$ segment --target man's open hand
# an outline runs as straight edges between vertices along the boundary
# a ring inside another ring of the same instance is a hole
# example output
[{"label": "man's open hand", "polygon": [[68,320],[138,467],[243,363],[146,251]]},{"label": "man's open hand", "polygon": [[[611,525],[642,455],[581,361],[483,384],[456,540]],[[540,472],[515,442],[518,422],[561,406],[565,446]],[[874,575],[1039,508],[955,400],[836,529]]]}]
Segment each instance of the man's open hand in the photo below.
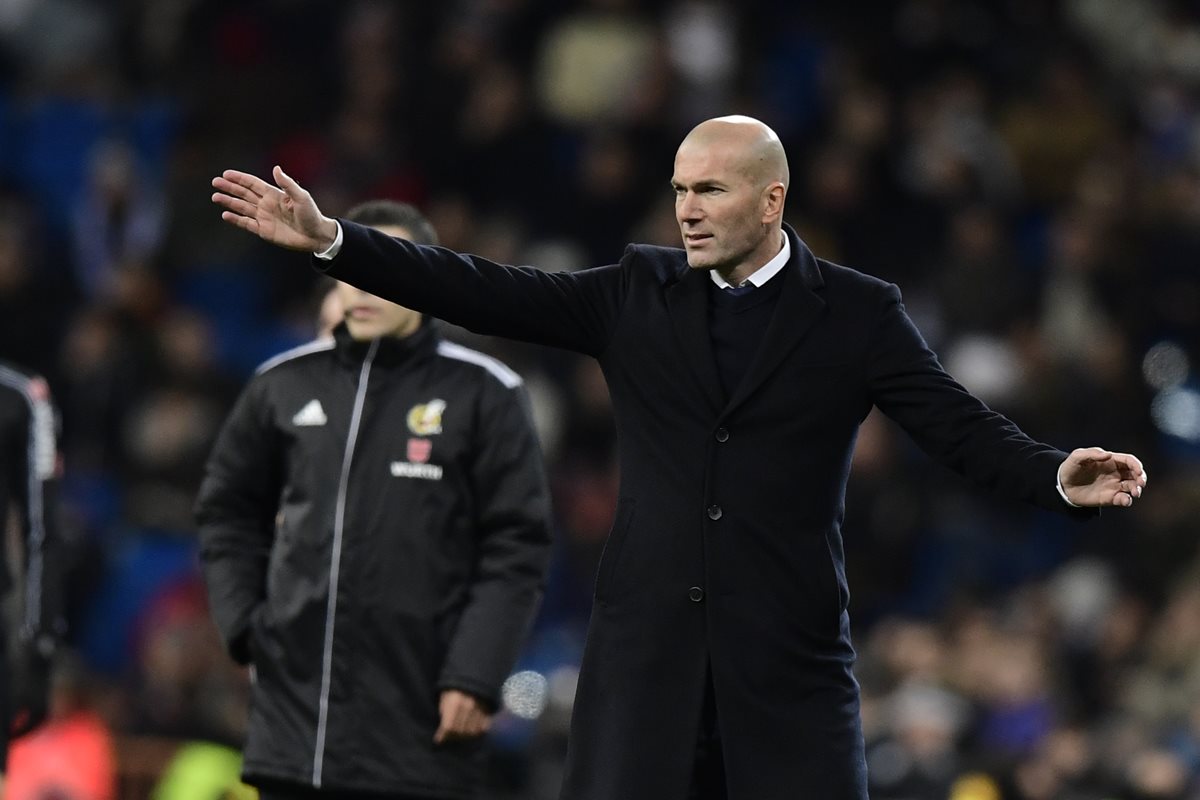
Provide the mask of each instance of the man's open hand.
[{"label": "man's open hand", "polygon": [[273,174],[277,187],[253,175],[228,169],[212,181],[215,191],[211,200],[223,208],[222,220],[253,233],[266,241],[289,249],[318,253],[332,245],[336,237],[337,223],[321,213],[312,196],[276,165]]},{"label": "man's open hand", "polygon": [[1059,479],[1061,487],[1069,500],[1077,506],[1094,507],[1108,506],[1129,507],[1141,496],[1147,482],[1147,474],[1140,460],[1130,454],[1111,452],[1098,447],[1075,449],[1059,468]]}]

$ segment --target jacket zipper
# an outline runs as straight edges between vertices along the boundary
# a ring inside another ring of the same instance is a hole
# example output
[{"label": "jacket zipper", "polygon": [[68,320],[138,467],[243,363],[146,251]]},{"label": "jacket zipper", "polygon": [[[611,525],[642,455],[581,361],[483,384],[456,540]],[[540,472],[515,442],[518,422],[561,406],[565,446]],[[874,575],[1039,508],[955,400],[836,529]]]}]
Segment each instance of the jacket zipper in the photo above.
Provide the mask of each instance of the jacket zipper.
[{"label": "jacket zipper", "polygon": [[321,787],[331,681],[335,620],[340,563],[349,475],[356,444],[372,364],[379,345],[379,339],[375,339],[371,344],[361,367],[339,482],[336,503],[323,653],[322,678],[313,765],[312,784],[315,789]]}]

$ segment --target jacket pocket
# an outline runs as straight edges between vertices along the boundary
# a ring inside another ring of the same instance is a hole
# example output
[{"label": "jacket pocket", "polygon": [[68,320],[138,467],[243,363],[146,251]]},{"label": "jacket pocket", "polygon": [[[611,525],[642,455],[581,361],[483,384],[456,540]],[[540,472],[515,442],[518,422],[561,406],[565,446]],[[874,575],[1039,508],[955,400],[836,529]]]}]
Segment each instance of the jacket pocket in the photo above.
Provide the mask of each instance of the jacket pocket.
[{"label": "jacket pocket", "polygon": [[786,596],[782,606],[792,622],[803,634],[816,637],[822,641],[829,641],[839,635],[844,607],[838,565],[826,535],[818,530],[808,530],[795,535],[789,549],[791,558],[780,560],[779,565],[760,569],[764,577],[751,591],[759,597],[763,591],[772,592],[771,587],[777,587],[772,594],[779,600]]},{"label": "jacket pocket", "polygon": [[613,524],[603,550],[597,572],[594,593],[595,602],[604,603],[608,600],[612,581],[616,572],[627,534],[634,515],[635,500],[631,498],[619,498]]},{"label": "jacket pocket", "polygon": [[841,554],[840,543],[836,548],[833,539],[837,534],[826,531],[822,537],[822,554],[825,560],[825,567],[821,572],[820,592],[826,607],[832,606],[825,621],[831,624],[835,635],[841,632],[842,617],[849,605],[849,593],[844,571],[844,559]]}]

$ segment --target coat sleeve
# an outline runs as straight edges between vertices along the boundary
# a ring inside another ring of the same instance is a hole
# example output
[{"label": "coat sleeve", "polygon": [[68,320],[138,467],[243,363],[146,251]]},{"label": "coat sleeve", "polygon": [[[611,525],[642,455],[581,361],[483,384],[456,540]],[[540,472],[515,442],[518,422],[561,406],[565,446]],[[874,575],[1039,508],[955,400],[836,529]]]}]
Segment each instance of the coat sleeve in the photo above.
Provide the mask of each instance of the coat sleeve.
[{"label": "coat sleeve", "polygon": [[523,386],[503,387],[496,383],[482,401],[476,432],[477,441],[471,479],[475,498],[478,558],[467,602],[449,645],[438,683],[439,689],[461,689],[497,707],[501,685],[515,665],[540,604],[551,543],[550,503],[541,455]]},{"label": "coat sleeve", "polygon": [[15,478],[12,494],[16,501],[24,547],[24,595],[21,637],[28,642],[37,642],[40,647],[52,647],[64,633],[63,598],[63,551],[59,525],[57,499],[61,459],[58,447],[58,417],[44,379],[33,377],[25,388],[28,413],[22,416],[21,429],[15,432],[14,464],[11,472]]},{"label": "coat sleeve", "polygon": [[897,286],[885,285],[876,300],[878,322],[870,342],[866,377],[873,402],[888,416],[897,422],[927,454],[946,466],[1002,496],[1018,498],[1046,509],[1084,518],[1096,515],[1095,509],[1075,509],[1068,505],[1056,490],[1057,470],[1068,454],[1056,448],[1031,439],[1007,418],[993,411],[947,374],[905,311]]},{"label": "coat sleeve", "polygon": [[249,644],[251,621],[265,597],[267,568],[273,540],[282,478],[278,455],[281,447],[268,413],[263,382],[256,378],[242,394],[220,432],[209,459],[195,508],[204,574],[213,619],[232,658],[240,664],[248,664],[252,656]]},{"label": "coat sleeve", "polygon": [[[625,292],[626,272],[619,264],[572,272],[549,273],[532,267],[512,267],[438,247],[417,245],[341,219],[344,236],[343,248],[332,261],[312,260],[319,270],[377,296],[480,333],[548,345],[597,356],[607,348],[620,313]],[[627,247],[625,261],[630,261],[632,249]]]}]

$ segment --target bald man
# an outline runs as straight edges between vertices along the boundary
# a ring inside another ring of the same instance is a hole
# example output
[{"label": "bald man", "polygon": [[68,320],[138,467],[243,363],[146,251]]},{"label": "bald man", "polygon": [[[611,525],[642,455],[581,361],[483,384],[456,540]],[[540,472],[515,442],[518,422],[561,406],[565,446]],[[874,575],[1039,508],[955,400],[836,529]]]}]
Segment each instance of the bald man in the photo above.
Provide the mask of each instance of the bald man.
[{"label": "bald man", "polygon": [[618,263],[568,274],[498,265],[480,257],[411,244],[323,215],[309,194],[276,167],[275,184],[231,170],[213,181],[223,219],[272,243],[317,255],[315,265],[342,281],[473,330],[577,351],[596,357],[608,380],[619,436],[621,483],[615,519],[596,578],[594,608],[577,688],[563,800],[798,800],[860,800],[868,796],[840,526],[850,459],[858,426],[874,405],[898,422],[928,454],[991,491],[1082,518],[1101,506],[1131,506],[1146,484],[1146,472],[1134,456],[1092,448],[1067,453],[1029,439],[1013,423],[988,409],[945,373],[904,311],[897,287],[815,256],[782,219],[789,178],[783,147],[768,126],[746,117],[725,117],[698,124],[678,148],[672,182],[683,249],[629,245]]}]

